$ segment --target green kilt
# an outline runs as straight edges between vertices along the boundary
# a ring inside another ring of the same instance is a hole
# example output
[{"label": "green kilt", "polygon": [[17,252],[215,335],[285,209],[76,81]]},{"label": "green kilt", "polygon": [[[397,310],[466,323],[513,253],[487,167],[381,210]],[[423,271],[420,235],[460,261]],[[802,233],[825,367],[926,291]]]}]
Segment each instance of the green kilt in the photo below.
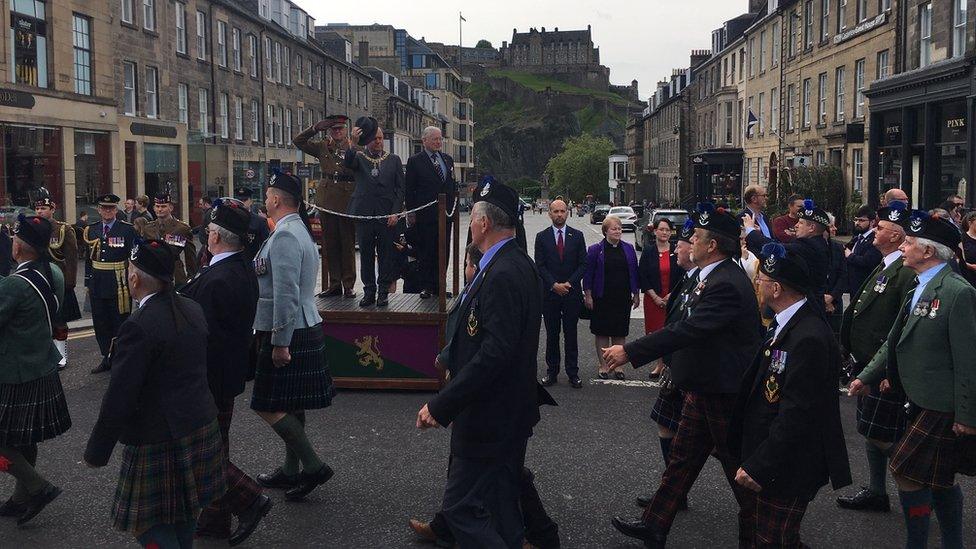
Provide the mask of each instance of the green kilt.
[{"label": "green kilt", "polygon": [[0,384],[0,446],[25,446],[38,443],[55,437],[67,431],[71,426],[71,420],[59,375],[56,370],[50,374],[28,382],[15,384]]},{"label": "green kilt", "polygon": [[275,368],[272,359],[273,347],[270,342],[270,333],[260,332],[256,335],[257,353],[251,408],[256,411],[267,412],[289,412],[324,408],[330,406],[335,390],[327,364],[324,335],[321,325],[294,330],[289,349],[291,362],[282,368]]},{"label": "green kilt", "polygon": [[213,421],[180,439],[159,443],[124,447],[121,468],[113,506],[113,520],[115,529],[131,532],[138,535],[156,525],[195,521],[202,510],[226,492],[221,437],[217,421]]},{"label": "green kilt", "polygon": [[943,489],[951,488],[955,483],[954,475],[958,473],[970,476],[976,475],[976,437],[970,436],[958,437],[952,430],[954,414],[923,409],[910,423],[905,434],[894,447],[889,466],[893,473],[928,488]]}]

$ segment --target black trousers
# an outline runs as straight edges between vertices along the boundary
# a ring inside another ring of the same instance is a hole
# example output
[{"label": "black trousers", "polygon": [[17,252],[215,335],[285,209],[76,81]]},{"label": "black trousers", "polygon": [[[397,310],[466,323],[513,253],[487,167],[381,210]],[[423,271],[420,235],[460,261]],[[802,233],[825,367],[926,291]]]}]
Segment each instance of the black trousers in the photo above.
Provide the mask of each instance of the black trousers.
[{"label": "black trousers", "polygon": [[579,377],[578,358],[578,347],[577,328],[582,300],[579,294],[572,292],[564,296],[560,296],[551,291],[547,291],[543,303],[543,314],[546,331],[546,352],[545,357],[548,375],[554,376],[560,372],[560,332],[562,332],[565,342],[565,372],[571,378]]},{"label": "black trousers", "polygon": [[[418,236],[420,268],[420,281],[422,288],[435,293],[439,292],[439,286],[442,273],[439,270],[439,254],[440,244],[437,218],[430,220],[418,221],[417,230]],[[452,219],[447,218],[444,248],[445,248],[445,255],[448,259],[445,263],[445,272],[450,259],[450,250]]]},{"label": "black trousers", "polygon": [[387,294],[390,285],[395,279],[395,267],[393,259],[393,233],[384,220],[375,221],[357,221],[356,226],[357,242],[359,247],[360,259],[360,276],[364,286],[364,294],[369,295],[375,295],[378,289],[380,294]]},{"label": "black trousers", "polygon": [[92,321],[96,339],[98,344],[99,350],[103,357],[107,356],[110,348],[112,339],[116,336],[121,325],[128,317],[129,313],[123,314],[119,313],[118,308],[118,297],[106,298],[99,298],[91,297]]}]

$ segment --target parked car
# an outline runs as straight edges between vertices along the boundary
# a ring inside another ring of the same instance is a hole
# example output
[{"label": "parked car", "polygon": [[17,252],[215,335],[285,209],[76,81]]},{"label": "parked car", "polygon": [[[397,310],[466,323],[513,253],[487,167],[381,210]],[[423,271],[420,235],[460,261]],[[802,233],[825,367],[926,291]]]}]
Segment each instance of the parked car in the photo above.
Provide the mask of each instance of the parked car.
[{"label": "parked car", "polygon": [[598,224],[602,223],[605,218],[610,210],[610,205],[596,205],[591,212],[590,217],[590,224]]},{"label": "parked car", "polygon": [[643,218],[645,211],[645,207],[641,204],[631,204],[630,206],[633,210],[638,219]]},{"label": "parked car", "polygon": [[638,219],[632,207],[628,206],[617,206],[610,209],[607,216],[614,216],[620,219],[623,231],[629,230],[636,233],[636,228]]},{"label": "parked car", "polygon": [[679,209],[657,209],[655,210],[648,210],[638,223],[641,228],[639,238],[635,238],[635,247],[639,251],[645,247],[654,247],[654,241],[653,229],[658,220],[662,218],[666,218],[672,223],[673,229],[670,241],[672,245],[676,242],[679,231],[689,217],[689,213],[685,210]]}]

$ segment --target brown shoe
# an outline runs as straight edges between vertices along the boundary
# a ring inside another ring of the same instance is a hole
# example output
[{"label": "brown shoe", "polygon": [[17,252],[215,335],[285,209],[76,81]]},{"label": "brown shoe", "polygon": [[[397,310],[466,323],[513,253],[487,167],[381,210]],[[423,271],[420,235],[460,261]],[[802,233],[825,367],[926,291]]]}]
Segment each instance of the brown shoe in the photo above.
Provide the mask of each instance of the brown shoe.
[{"label": "brown shoe", "polygon": [[438,538],[431,528],[429,522],[424,522],[414,519],[410,519],[408,525],[422,540],[430,542],[434,542],[438,541]]}]

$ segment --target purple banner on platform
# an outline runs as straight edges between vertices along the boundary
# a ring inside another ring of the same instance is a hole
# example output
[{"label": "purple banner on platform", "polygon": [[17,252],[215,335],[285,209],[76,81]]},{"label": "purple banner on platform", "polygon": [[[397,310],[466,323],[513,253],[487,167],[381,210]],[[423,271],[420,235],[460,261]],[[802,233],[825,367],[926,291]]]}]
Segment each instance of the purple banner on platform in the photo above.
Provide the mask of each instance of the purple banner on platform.
[{"label": "purple banner on platform", "polygon": [[377,359],[385,359],[398,363],[415,371],[431,377],[437,377],[438,373],[432,364],[439,350],[438,326],[411,326],[360,324],[333,324],[326,323],[323,327],[325,335],[361,349],[366,354],[375,354]]}]

